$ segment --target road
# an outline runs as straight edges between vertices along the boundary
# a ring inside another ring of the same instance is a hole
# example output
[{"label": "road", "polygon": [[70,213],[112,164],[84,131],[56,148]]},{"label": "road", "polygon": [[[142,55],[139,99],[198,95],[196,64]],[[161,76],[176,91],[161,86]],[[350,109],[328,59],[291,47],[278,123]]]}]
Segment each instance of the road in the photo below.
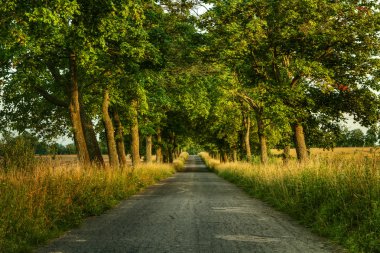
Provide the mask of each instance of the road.
[{"label": "road", "polygon": [[232,184],[207,171],[204,165],[198,156],[190,156],[186,166],[187,171],[180,173],[153,186],[141,193],[123,202],[119,206],[103,215],[87,219],[83,225],[78,228],[68,232],[62,237],[51,242],[45,247],[39,249],[37,253],[60,253],[155,252],[214,252],[218,253],[247,252],[287,252],[291,253],[300,252],[340,252],[335,247],[327,241],[314,235],[287,216],[272,209],[262,202],[250,197],[240,189]]}]

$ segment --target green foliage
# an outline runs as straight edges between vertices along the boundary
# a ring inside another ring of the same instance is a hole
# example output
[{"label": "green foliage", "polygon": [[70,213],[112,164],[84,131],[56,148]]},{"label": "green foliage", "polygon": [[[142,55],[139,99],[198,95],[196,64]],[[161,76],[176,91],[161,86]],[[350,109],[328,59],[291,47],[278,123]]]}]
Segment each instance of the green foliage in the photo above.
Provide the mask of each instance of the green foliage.
[{"label": "green foliage", "polygon": [[[299,0],[277,1],[258,0],[202,1],[110,1],[61,0],[45,2],[2,1],[0,8],[0,124],[20,132],[27,131],[38,137],[52,138],[71,131],[69,108],[72,71],[68,55],[75,55],[76,60],[81,111],[97,124],[97,130],[102,139],[103,151],[106,151],[101,116],[102,94],[105,88],[110,91],[110,110],[119,111],[125,134],[129,134],[131,115],[137,113],[141,135],[155,135],[160,131],[162,139],[160,144],[166,157],[183,147],[198,150],[204,148],[226,154],[238,151],[238,156],[243,157],[246,148],[243,141],[248,127],[253,153],[257,155],[260,141],[267,140],[267,147],[292,145],[292,125],[303,124],[309,145],[332,148],[338,145],[353,146],[374,145],[379,138],[378,130],[371,127],[365,136],[357,130],[347,131],[340,129],[338,122],[348,113],[365,126],[375,126],[379,119],[379,83],[380,17],[378,1],[351,1]],[[18,158],[22,156],[32,157],[32,146],[36,144],[38,153],[63,153],[65,149],[59,145],[47,145],[20,141],[12,145],[1,146],[3,168],[21,168],[31,165],[31,160]],[[208,3],[210,9],[200,17],[192,16],[194,5]],[[131,101],[137,102],[137,108],[131,108]],[[183,162],[182,157],[177,163],[179,168]]]},{"label": "green foliage", "polygon": [[365,135],[361,129],[357,129],[349,130],[345,128],[338,134],[339,138],[337,141],[337,146],[346,147],[372,147],[376,145],[379,139],[377,127],[376,125],[372,126],[368,129],[366,134]]},{"label": "green foliage", "polygon": [[373,125],[367,130],[365,138],[365,145],[368,146],[373,146],[377,145],[380,138],[379,139],[380,135],[379,127],[377,125]]},{"label": "green foliage", "polygon": [[[289,124],[298,123],[305,123],[315,114],[324,114],[332,122],[342,118],[342,111],[351,114],[358,121],[365,125],[375,124],[379,117],[378,97],[373,91],[379,89],[378,82],[379,51],[380,39],[378,35],[380,23],[377,1],[355,2],[327,2],[323,0],[297,1],[267,1],[263,0],[245,1],[236,0],[230,1],[205,1],[213,6],[205,13],[199,23],[202,28],[206,30],[209,41],[202,49],[209,61],[221,62],[228,67],[237,79],[240,87],[237,93],[246,101],[255,112],[256,116],[264,119],[266,130],[272,133],[278,131],[288,138],[289,134]],[[325,134],[324,145],[327,147],[333,145],[331,141],[331,131]]]}]

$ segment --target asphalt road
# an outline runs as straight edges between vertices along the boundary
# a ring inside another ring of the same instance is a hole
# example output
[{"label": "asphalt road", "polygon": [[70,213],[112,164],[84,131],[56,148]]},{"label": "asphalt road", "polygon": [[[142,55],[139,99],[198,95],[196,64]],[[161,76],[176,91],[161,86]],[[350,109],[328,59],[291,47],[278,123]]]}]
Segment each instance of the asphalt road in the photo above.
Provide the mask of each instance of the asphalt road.
[{"label": "asphalt road", "polygon": [[179,173],[168,179],[123,202],[119,206],[103,215],[90,218],[79,228],[68,232],[62,237],[53,241],[45,247],[38,250],[38,253],[49,253],[144,252],[224,252],[228,253],[237,252],[287,252],[291,253],[302,252],[338,252],[338,250],[327,241],[312,234],[285,215],[274,210],[260,201],[251,198],[241,190],[212,173],[208,172],[199,157],[191,155],[186,165],[187,172]]}]

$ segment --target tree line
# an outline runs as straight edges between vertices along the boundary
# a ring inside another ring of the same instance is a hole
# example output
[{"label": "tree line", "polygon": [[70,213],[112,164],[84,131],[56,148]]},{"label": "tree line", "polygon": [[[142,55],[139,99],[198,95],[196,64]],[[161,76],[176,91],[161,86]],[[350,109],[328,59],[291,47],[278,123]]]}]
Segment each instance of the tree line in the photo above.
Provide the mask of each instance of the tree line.
[{"label": "tree line", "polygon": [[[13,0],[4,2],[0,7],[0,65],[1,123],[4,129],[10,129],[21,133],[27,131],[37,136],[49,139],[64,134],[73,136],[79,160],[84,165],[95,163],[104,166],[99,144],[99,135],[106,141],[111,168],[126,165],[126,150],[130,150],[134,166],[140,162],[140,151],[143,144],[146,161],[150,161],[154,150],[158,162],[172,161],[181,149],[197,150],[203,149],[220,154],[223,159],[245,159],[249,161],[257,154],[263,164],[268,161],[268,149],[275,146],[284,148],[285,153],[294,145],[299,161],[307,160],[308,145],[314,145],[324,139],[329,146],[328,135],[337,136],[340,122],[348,113],[364,126],[377,125],[379,118],[379,50],[380,21],[377,1],[344,1],[310,0],[266,1],[262,0],[200,1],[97,0],[87,1],[54,0],[46,2]],[[204,14],[198,15],[196,9],[206,9]]]}]

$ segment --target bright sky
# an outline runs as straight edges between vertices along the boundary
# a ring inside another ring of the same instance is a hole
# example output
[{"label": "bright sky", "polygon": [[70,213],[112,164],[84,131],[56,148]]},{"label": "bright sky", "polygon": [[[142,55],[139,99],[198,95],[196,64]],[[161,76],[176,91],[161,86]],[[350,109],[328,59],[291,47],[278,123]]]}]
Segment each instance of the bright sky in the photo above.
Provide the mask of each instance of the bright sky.
[{"label": "bright sky", "polygon": [[367,130],[367,128],[360,125],[359,123],[355,122],[352,116],[347,115],[347,123],[345,124],[342,122],[342,123],[347,126],[349,130],[357,129],[361,129],[365,134]]}]

